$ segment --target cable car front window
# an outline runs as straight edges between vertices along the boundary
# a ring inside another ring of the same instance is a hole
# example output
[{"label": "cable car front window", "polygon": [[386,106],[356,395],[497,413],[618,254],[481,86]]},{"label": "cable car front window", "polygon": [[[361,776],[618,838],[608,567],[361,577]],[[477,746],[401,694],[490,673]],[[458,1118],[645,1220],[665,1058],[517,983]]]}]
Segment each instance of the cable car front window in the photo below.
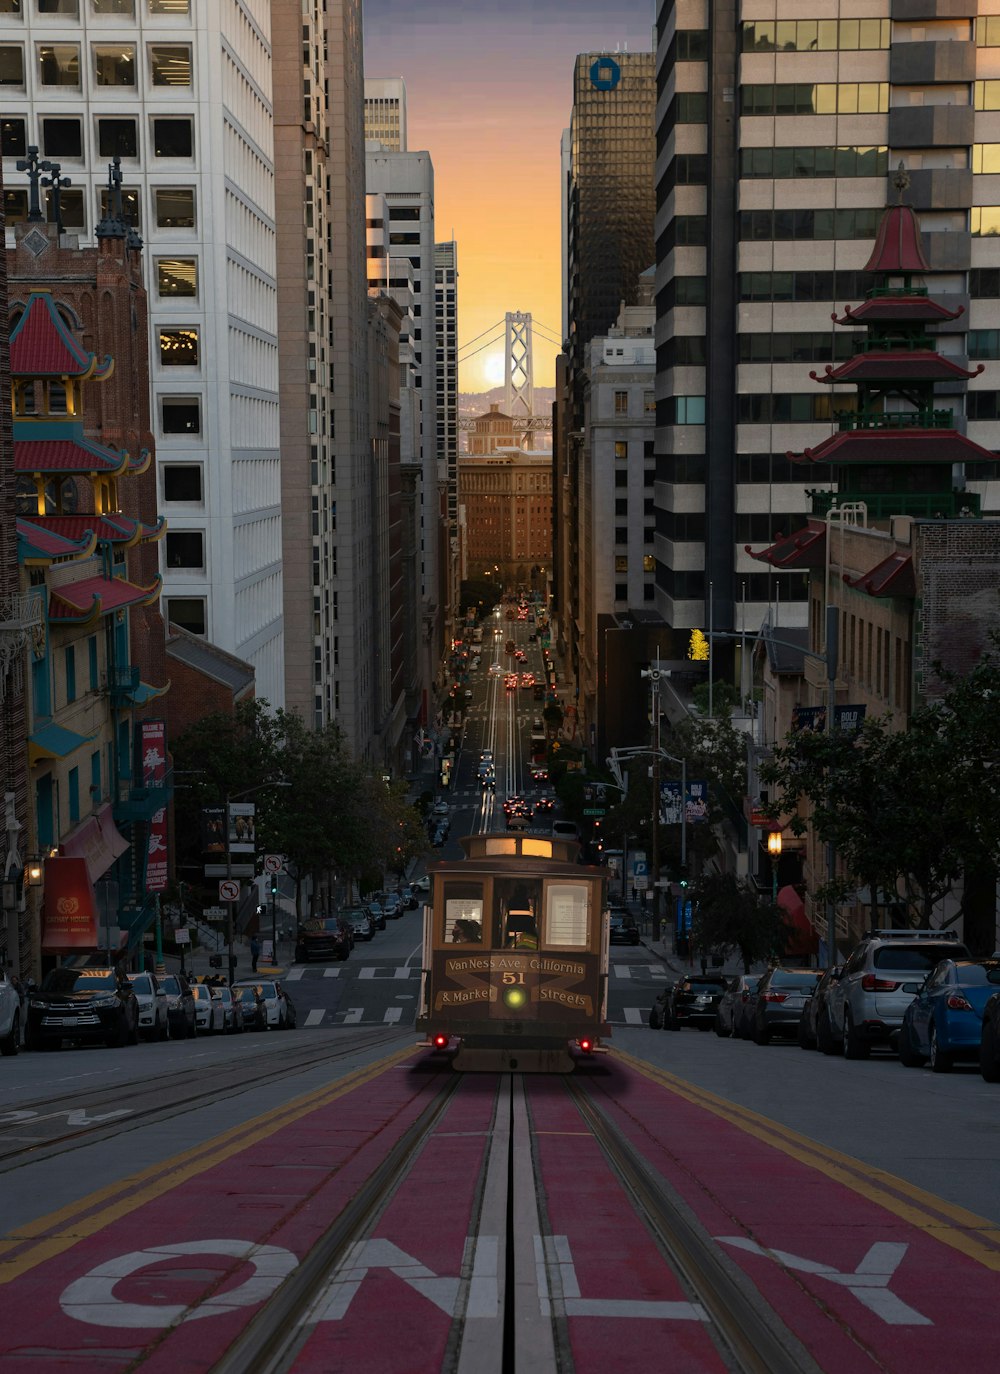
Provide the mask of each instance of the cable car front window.
[{"label": "cable car front window", "polygon": [[547,885],[545,891],[544,940],[545,948],[587,948],[589,941],[589,922],[590,886],[586,883],[554,882]]},{"label": "cable car front window", "polygon": [[483,939],[483,897],[481,884],[465,882],[446,882],[444,893],[444,927],[443,938],[445,944],[481,944]]}]

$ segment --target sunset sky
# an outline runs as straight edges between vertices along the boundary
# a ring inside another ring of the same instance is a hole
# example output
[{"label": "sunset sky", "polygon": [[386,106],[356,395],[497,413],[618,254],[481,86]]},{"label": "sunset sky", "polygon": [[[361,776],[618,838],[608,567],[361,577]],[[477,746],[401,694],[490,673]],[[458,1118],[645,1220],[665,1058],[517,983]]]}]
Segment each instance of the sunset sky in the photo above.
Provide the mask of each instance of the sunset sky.
[{"label": "sunset sky", "polygon": [[[461,364],[459,389],[479,392],[502,381],[504,313],[527,310],[554,338],[561,334],[559,143],[571,115],[573,59],[579,52],[651,49],[655,0],[433,0],[364,0],[365,71],[371,77],[402,76],[406,84],[409,149],[430,151],[434,167],[436,239],[457,239],[459,271],[458,312],[460,359],[473,339],[489,330],[474,346],[498,341]],[[536,334],[533,341],[535,384],[552,385],[557,347]]]}]

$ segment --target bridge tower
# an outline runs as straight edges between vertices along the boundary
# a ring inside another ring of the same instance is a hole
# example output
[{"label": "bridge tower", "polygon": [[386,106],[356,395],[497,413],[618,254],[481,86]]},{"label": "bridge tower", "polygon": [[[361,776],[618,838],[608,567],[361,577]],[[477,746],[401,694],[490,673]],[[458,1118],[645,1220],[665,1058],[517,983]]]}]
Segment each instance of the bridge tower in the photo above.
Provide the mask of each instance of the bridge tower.
[{"label": "bridge tower", "polygon": [[532,318],[530,313],[507,312],[505,319],[505,413],[517,421],[533,418]]}]

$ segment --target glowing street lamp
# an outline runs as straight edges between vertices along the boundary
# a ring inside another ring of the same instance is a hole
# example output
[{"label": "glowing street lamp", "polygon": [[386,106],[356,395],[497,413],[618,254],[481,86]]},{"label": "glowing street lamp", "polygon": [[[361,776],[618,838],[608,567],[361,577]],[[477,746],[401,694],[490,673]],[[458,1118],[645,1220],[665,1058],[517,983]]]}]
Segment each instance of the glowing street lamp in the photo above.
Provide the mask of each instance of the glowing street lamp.
[{"label": "glowing street lamp", "polygon": [[768,852],[771,857],[772,875],[772,904],[777,905],[778,860],[782,851],[782,832],[775,831],[768,834]]}]

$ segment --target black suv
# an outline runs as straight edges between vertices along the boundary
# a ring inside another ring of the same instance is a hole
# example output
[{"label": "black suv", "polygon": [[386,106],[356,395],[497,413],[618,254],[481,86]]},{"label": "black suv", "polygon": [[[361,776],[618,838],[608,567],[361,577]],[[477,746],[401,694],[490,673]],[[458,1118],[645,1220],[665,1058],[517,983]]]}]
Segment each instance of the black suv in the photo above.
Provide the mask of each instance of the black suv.
[{"label": "black suv", "polygon": [[38,990],[31,994],[27,1009],[26,1046],[30,1049],[59,1045],[63,1041],[102,1041],[110,1047],[137,1044],[139,1037],[139,1012],[137,1000],[131,984],[123,970],[109,967],[79,968],[65,966],[49,970]]},{"label": "black suv", "polygon": [[295,962],[337,958],[343,961],[348,958],[353,944],[352,936],[346,924],[337,917],[326,916],[309,919],[299,926],[295,950]]},{"label": "black suv", "polygon": [[669,992],[664,1010],[664,1025],[666,1029],[679,1030],[685,1025],[695,1025],[702,1030],[709,1030],[714,1026],[718,1007],[731,975],[720,974],[716,975],[690,975],[679,980]]}]

